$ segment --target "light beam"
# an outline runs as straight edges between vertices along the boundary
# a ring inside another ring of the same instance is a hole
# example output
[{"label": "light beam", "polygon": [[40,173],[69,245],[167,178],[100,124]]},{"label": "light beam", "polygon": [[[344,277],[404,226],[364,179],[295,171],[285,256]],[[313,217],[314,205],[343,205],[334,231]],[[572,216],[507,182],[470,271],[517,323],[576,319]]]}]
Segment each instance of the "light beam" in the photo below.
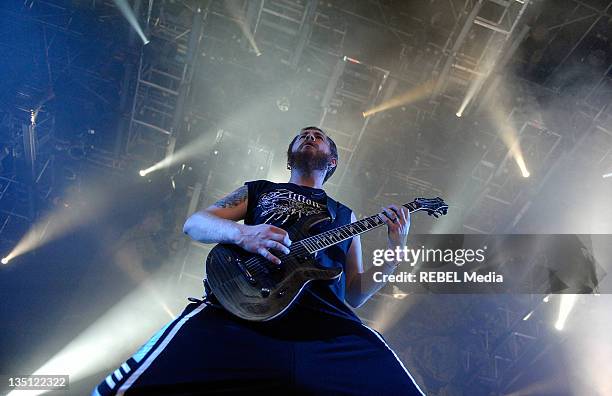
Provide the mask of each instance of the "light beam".
[{"label": "light beam", "polygon": [[563,330],[568,317],[574,306],[577,299],[578,295],[574,294],[562,294],[561,298],[558,318],[555,324],[555,329],[559,330],[559,331]]},{"label": "light beam", "polygon": [[364,118],[380,112],[395,108],[404,105],[416,102],[428,96],[433,90],[435,86],[434,82],[430,80],[423,84],[407,92],[392,98],[362,113]]},{"label": "light beam", "polygon": [[139,24],[135,15],[129,4],[126,0],[114,0],[114,2],[117,7],[129,23],[140,37],[145,45],[149,43],[149,40],[148,40]]}]

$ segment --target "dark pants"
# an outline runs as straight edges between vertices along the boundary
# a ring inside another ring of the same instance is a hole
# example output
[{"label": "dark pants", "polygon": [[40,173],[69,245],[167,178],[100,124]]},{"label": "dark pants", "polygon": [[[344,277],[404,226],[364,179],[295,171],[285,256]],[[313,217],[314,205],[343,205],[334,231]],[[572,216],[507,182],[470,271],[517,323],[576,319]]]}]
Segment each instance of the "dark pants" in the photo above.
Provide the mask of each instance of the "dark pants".
[{"label": "dark pants", "polygon": [[226,394],[262,394],[277,391],[300,394],[422,395],[402,364],[377,332],[359,323],[315,313],[291,310],[283,318],[264,323],[247,322],[234,317],[222,309],[202,303],[192,303],[187,306],[181,315],[155,334],[141,349],[101,382],[91,395],[179,395]]}]

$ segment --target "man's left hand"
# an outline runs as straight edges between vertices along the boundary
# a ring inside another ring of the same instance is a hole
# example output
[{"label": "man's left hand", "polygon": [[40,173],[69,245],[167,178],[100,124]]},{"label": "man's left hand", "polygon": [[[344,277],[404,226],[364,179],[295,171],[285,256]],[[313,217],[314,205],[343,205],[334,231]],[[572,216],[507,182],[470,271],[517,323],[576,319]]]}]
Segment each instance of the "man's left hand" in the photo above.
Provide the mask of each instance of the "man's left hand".
[{"label": "man's left hand", "polygon": [[384,218],[383,219],[387,225],[388,229],[388,235],[389,247],[393,248],[398,246],[402,247],[406,245],[407,237],[410,226],[410,214],[407,208],[403,206],[399,207],[395,205],[391,205],[383,209]]}]

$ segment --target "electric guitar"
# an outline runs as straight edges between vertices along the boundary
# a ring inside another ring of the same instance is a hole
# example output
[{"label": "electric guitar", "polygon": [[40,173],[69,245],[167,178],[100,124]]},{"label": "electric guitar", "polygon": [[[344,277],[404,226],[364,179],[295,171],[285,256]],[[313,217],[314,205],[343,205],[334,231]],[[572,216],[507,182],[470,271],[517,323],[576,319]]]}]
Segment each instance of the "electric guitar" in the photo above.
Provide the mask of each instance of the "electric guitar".
[{"label": "electric guitar", "polygon": [[[292,242],[289,254],[274,252],[281,261],[281,265],[277,266],[259,255],[252,254],[232,244],[217,244],[207,256],[206,265],[207,276],[205,282],[212,293],[225,309],[241,318],[252,321],[267,321],[282,315],[298,297],[306,285],[312,280],[331,280],[339,277],[343,269],[322,267],[315,258],[317,252],[360,234],[367,232],[385,224],[383,212],[315,235],[310,235],[309,230],[318,223],[330,219],[326,214],[309,217],[297,222],[286,230]],[[432,199],[418,198],[411,202],[403,205],[411,212],[424,211],[433,216],[446,215],[448,207],[440,197]]]}]

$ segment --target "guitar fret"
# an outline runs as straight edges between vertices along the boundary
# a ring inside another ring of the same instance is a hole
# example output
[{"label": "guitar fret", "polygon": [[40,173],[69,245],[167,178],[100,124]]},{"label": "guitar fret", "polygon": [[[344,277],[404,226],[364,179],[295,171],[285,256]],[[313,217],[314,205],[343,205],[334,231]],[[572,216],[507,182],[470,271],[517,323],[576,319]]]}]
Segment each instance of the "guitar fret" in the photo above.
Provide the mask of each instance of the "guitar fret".
[{"label": "guitar fret", "polygon": [[[331,230],[326,231],[320,234],[306,238],[301,241],[303,247],[311,253],[318,251],[353,237],[359,234],[364,233],[385,224],[386,219],[383,213],[378,214],[361,219],[349,224],[344,225]],[[445,203],[439,198],[427,200],[423,199],[418,199],[412,202],[402,205],[412,212],[425,208],[428,209],[433,206],[436,209]]]},{"label": "guitar fret", "polygon": [[316,251],[318,248],[316,239],[314,239],[311,241],[311,245],[314,251]]}]

